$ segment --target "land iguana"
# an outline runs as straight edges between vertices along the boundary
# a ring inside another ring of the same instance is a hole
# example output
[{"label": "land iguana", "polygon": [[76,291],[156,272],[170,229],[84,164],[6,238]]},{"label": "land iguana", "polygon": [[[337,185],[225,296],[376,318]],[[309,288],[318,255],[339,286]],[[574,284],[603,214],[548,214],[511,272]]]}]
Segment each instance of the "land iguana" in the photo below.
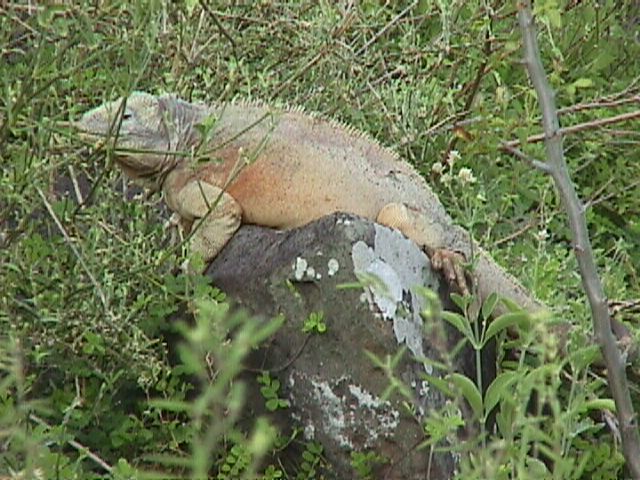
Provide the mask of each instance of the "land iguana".
[{"label": "land iguana", "polygon": [[462,262],[474,256],[476,263],[477,292],[483,300],[493,291],[533,312],[541,307],[518,282],[473,242],[468,232],[455,224],[426,182],[410,164],[363,132],[319,116],[305,113],[302,109],[276,108],[254,103],[233,103],[210,106],[186,102],[171,95],[156,96],[135,91],[129,96],[105,104],[85,113],[74,125],[85,139],[112,141],[115,160],[130,178],[163,191],[167,206],[188,226],[196,224],[189,246],[207,261],[214,259],[243,222],[281,229],[295,228],[334,212],[352,213],[397,229],[426,250],[435,268],[441,270],[446,279],[464,293],[468,290]]}]

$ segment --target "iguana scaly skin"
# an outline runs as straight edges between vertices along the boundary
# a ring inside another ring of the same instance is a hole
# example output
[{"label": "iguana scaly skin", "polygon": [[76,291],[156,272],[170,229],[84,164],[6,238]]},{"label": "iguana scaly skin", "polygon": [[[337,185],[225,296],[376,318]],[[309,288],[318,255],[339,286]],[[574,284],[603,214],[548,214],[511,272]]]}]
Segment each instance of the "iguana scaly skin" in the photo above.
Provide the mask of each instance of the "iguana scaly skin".
[{"label": "iguana scaly skin", "polygon": [[213,260],[243,222],[282,229],[299,227],[328,214],[340,211],[359,215],[399,230],[429,253],[436,268],[443,269],[447,278],[464,288],[464,276],[450,252],[457,252],[469,260],[472,254],[478,259],[475,271],[480,298],[485,299],[492,291],[512,300],[529,310],[536,310],[538,305],[517,281],[472,242],[468,233],[454,224],[437,197],[412,166],[362,132],[306,113],[299,109],[281,109],[248,103],[208,106],[188,103],[173,96],[157,96],[135,91],[127,98],[108,103],[86,113],[75,125],[84,137],[109,139],[113,143],[116,161],[129,177],[162,189],[167,204],[186,225],[197,224],[191,239],[191,250],[201,253],[205,261]]}]

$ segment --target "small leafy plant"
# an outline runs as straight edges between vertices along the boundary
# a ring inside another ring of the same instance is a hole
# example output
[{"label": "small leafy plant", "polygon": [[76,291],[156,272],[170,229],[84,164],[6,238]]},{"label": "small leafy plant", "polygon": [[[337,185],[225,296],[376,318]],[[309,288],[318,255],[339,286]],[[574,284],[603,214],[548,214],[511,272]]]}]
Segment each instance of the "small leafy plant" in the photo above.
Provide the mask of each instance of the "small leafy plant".
[{"label": "small leafy plant", "polygon": [[351,452],[351,464],[359,479],[364,480],[373,480],[374,477],[372,477],[374,469],[377,466],[388,462],[387,459],[377,453],[372,451],[364,452]]},{"label": "small leafy plant", "polygon": [[295,478],[297,480],[311,480],[317,478],[318,473],[318,468],[323,462],[322,456],[323,448],[321,444],[313,442],[306,443],[305,449],[302,454],[302,462],[300,465],[300,469]]},{"label": "small leafy plant", "polygon": [[311,312],[308,317],[304,321],[302,332],[307,333],[314,332],[320,334],[327,332],[327,327],[324,318],[324,312]]},{"label": "small leafy plant", "polygon": [[279,380],[271,378],[268,372],[264,372],[256,378],[261,386],[260,391],[266,401],[265,406],[270,411],[287,408],[290,406],[289,401],[285,399],[279,398],[278,393],[281,385]]}]

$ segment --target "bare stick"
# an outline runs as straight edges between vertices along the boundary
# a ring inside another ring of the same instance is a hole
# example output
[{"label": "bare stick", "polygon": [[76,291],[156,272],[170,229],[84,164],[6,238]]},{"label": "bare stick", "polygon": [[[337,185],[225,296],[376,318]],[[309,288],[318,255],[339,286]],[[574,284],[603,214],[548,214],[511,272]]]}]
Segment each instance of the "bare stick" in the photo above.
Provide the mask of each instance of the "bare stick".
[{"label": "bare stick", "polygon": [[353,56],[358,57],[363,53],[374,43],[381,37],[400,20],[418,4],[418,1],[414,1],[397,15],[389,22],[377,33],[358,50]]},{"label": "bare stick", "polygon": [[232,51],[234,58],[238,58],[237,52],[237,48],[236,43],[234,39],[224,27],[218,18],[215,12],[212,11],[206,1],[200,0],[199,3],[202,9],[204,10],[214,23],[218,29],[221,35],[225,37],[228,41],[232,48]]},{"label": "bare stick", "polygon": [[[69,445],[81,453],[85,454],[86,456],[106,471],[112,474],[113,468],[109,464],[96,454],[91,451],[84,445],[74,440],[68,440]],[[52,428],[48,423],[36,415],[34,414],[29,414],[29,418],[34,422],[43,427],[50,429]]]},{"label": "bare stick", "polygon": [[[640,110],[629,112],[610,117],[598,119],[563,128],[558,128],[557,133],[560,136],[567,134],[571,134],[612,124],[632,120],[640,117]],[[543,141],[548,137],[546,131],[545,133],[533,135],[526,139],[526,143],[535,143]],[[522,143],[518,140],[512,140],[514,141],[505,142],[502,146],[516,147]]]},{"label": "bare stick", "polygon": [[640,95],[636,95],[632,97],[616,100],[607,100],[603,99],[592,102],[573,105],[571,106],[562,108],[557,111],[559,115],[570,113],[573,113],[585,110],[601,108],[610,108],[625,105],[631,103],[640,103]]},{"label": "bare stick", "polygon": [[633,478],[640,478],[640,440],[636,415],[633,408],[623,361],[612,331],[607,301],[596,267],[584,216],[584,208],[579,199],[569,176],[563,153],[562,140],[562,132],[560,128],[552,89],[548,82],[541,60],[531,8],[531,0],[518,0],[518,18],[522,34],[525,53],[524,60],[530,79],[533,84],[540,104],[549,172],[554,181],[567,215],[573,236],[572,243],[580,271],[582,282],[590,304],[595,335],[605,361],[609,386],[615,403],[626,464]]},{"label": "bare stick", "polygon": [[520,150],[506,142],[503,142],[501,145],[503,149],[515,156],[521,160],[524,161],[539,170],[545,173],[550,173],[550,167],[544,162],[539,161],[530,157]]},{"label": "bare stick", "polygon": [[85,271],[90,281],[93,285],[106,313],[111,317],[113,317],[109,309],[106,297],[100,285],[86,263],[59,219],[55,213],[51,205],[40,188],[36,187],[36,190],[43,202],[47,211],[63,236],[63,238],[78,260],[81,266]]}]

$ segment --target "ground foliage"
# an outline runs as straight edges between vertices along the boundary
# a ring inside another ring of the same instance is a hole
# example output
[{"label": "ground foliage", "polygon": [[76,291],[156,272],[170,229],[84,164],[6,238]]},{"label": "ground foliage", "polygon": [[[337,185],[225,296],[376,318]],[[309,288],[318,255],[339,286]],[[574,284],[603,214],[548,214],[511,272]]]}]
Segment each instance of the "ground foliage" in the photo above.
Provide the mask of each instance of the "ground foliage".
[{"label": "ground foliage", "polygon": [[[453,217],[557,313],[578,326],[568,362],[548,356],[544,365],[523,354],[519,363],[501,365],[512,403],[497,394],[499,432],[465,462],[465,478],[623,478],[623,469],[602,373],[589,368],[589,315],[577,275],[566,222],[549,179],[501,148],[502,141],[519,140],[528,156],[544,159],[543,143],[527,143],[527,138],[540,132],[538,106],[523,69],[514,2],[421,0],[413,2],[194,2],[91,2],[65,5],[5,2],[0,8],[0,306],[1,338],[0,431],[3,451],[0,474],[24,478],[143,478],[143,471],[220,478],[311,478],[322,451],[311,443],[296,473],[275,463],[259,466],[256,459],[281,442],[263,422],[244,436],[231,427],[242,393],[228,382],[237,373],[243,353],[271,331],[247,317],[227,316],[224,295],[200,279],[173,275],[181,250],[172,249],[170,234],[157,219],[161,207],[156,196],[138,198],[104,154],[94,154],[60,123],[104,101],[134,90],[175,93],[198,102],[252,99],[304,107],[361,129],[397,151],[427,177]],[[588,2],[545,0],[536,2],[545,65],[555,90],[563,127],[611,117],[640,108],[640,8],[631,0]],[[639,298],[640,238],[640,140],[637,120],[584,129],[565,138],[565,150],[572,175],[588,207],[589,226],[608,296],[620,303]],[[199,323],[184,330],[187,346],[172,361],[165,345],[169,319],[185,302],[199,306]],[[208,402],[190,402],[194,377],[212,385]],[[364,452],[354,456],[354,468],[365,479],[371,470]],[[202,361],[203,350],[236,360],[225,366]],[[545,410],[525,412],[532,391],[542,400]],[[433,419],[425,428],[425,438],[448,426]],[[230,346],[221,340],[233,329],[242,340]],[[622,317],[633,322],[639,314],[623,309]],[[216,427],[216,412],[230,421]],[[222,327],[210,328],[214,317]]]}]

